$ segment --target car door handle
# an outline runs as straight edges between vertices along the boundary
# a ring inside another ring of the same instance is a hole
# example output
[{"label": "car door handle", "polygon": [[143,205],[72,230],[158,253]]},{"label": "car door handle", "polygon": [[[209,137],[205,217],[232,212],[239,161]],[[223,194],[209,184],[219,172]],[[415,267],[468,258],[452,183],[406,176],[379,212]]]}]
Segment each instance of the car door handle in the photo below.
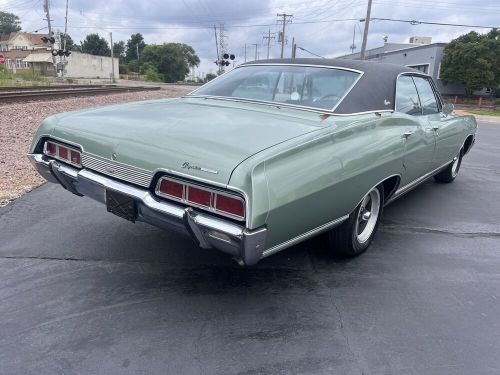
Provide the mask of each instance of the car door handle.
[{"label": "car door handle", "polygon": [[403,133],[402,137],[406,139],[410,137],[413,133],[414,135],[414,131],[405,131],[407,132]]}]

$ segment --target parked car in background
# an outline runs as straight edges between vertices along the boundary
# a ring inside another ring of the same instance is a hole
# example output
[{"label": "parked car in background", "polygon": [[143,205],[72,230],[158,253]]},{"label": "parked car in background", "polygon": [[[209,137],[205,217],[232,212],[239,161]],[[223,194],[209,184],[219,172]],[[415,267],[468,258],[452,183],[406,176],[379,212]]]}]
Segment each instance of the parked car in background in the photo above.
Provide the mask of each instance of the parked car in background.
[{"label": "parked car in background", "polygon": [[432,176],[439,182],[451,182],[456,178],[463,158],[474,144],[477,125],[473,117],[454,115],[452,105],[444,103],[431,78],[422,72],[398,65],[359,61],[316,59],[282,59],[261,61],[243,64],[181,98],[132,103],[56,115],[44,120],[36,133],[28,156],[38,171],[49,181],[58,183],[74,194],[87,196],[105,204],[108,211],[132,222],[141,221],[189,235],[201,248],[215,248],[232,255],[240,264],[253,265],[262,259],[319,233],[327,232],[329,249],[347,256],[356,256],[365,251],[373,240],[383,212],[384,206]]}]

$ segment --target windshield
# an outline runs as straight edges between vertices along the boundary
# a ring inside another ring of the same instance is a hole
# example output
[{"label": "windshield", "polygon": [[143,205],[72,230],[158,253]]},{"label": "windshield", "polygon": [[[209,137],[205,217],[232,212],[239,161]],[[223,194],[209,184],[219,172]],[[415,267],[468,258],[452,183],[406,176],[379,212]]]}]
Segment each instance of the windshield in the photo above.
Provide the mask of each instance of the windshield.
[{"label": "windshield", "polygon": [[333,68],[310,67],[295,65],[267,65],[257,66],[247,65],[237,68],[225,74],[216,80],[195,91],[190,95],[203,95],[216,96],[282,103],[331,110],[349,90],[361,73]]}]

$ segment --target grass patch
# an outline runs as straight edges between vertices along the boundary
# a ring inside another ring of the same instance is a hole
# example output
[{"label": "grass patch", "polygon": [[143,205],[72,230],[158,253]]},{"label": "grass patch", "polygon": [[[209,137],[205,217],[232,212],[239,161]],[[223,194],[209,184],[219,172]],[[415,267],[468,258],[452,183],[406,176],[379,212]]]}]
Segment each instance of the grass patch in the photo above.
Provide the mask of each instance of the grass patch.
[{"label": "grass patch", "polygon": [[15,74],[11,73],[4,67],[0,67],[0,86],[6,87],[7,86],[25,86],[48,85],[48,79],[37,72],[31,70],[27,70],[19,71]]},{"label": "grass patch", "polygon": [[479,110],[467,110],[467,112],[479,115],[497,116],[500,116],[500,110],[491,111]]}]

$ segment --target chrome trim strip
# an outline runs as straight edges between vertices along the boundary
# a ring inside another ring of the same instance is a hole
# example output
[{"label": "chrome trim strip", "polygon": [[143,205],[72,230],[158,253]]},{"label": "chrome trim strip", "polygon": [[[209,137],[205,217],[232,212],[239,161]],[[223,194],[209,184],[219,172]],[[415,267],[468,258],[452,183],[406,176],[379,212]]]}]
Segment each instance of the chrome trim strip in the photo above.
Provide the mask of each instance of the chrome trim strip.
[{"label": "chrome trim strip", "polygon": [[209,99],[226,101],[239,102],[249,104],[256,104],[265,105],[278,108],[284,107],[288,109],[292,109],[300,111],[303,111],[321,114],[327,114],[331,116],[351,116],[367,114],[374,113],[394,112],[394,109],[385,109],[365,111],[361,112],[343,113],[335,113],[328,110],[313,109],[310,107],[303,107],[296,105],[294,106],[286,104],[282,105],[276,102],[268,102],[249,99],[242,99],[219,96],[199,95],[187,95],[180,98],[187,99]]},{"label": "chrome trim strip", "polygon": [[266,104],[279,107],[296,108],[319,113],[333,113],[334,111],[342,102],[352,90],[363,76],[365,72],[360,70],[350,68],[334,66],[307,64],[276,63],[263,63],[261,64],[242,64],[233,69],[232,71],[243,67],[258,66],[294,66],[299,67],[322,68],[347,71],[353,72],[358,74],[358,76],[332,109],[323,109],[315,107],[290,104],[286,103],[262,100],[220,96],[208,95],[196,95],[197,91],[214,81],[213,80],[186,95],[182,98],[190,97],[207,98],[212,98],[222,100],[228,100],[252,103],[261,104]]},{"label": "chrome trim strip", "polygon": [[392,198],[387,203],[391,202],[401,195],[407,192],[418,185],[434,175],[435,174],[448,165],[452,162],[453,162],[453,158],[452,160],[445,163],[439,167],[427,173],[422,176],[403,186],[397,189]]},{"label": "chrome trim strip", "polygon": [[153,174],[149,171],[119,162],[111,160],[86,152],[82,153],[82,164],[84,168],[87,168],[105,175],[132,183],[147,188],[150,184],[153,178]]},{"label": "chrome trim strip", "polygon": [[320,233],[328,230],[340,224],[348,219],[349,215],[345,215],[332,221],[322,225],[309,231],[302,234],[294,238],[272,247],[263,251],[262,258],[264,258],[296,244],[316,235]]}]

